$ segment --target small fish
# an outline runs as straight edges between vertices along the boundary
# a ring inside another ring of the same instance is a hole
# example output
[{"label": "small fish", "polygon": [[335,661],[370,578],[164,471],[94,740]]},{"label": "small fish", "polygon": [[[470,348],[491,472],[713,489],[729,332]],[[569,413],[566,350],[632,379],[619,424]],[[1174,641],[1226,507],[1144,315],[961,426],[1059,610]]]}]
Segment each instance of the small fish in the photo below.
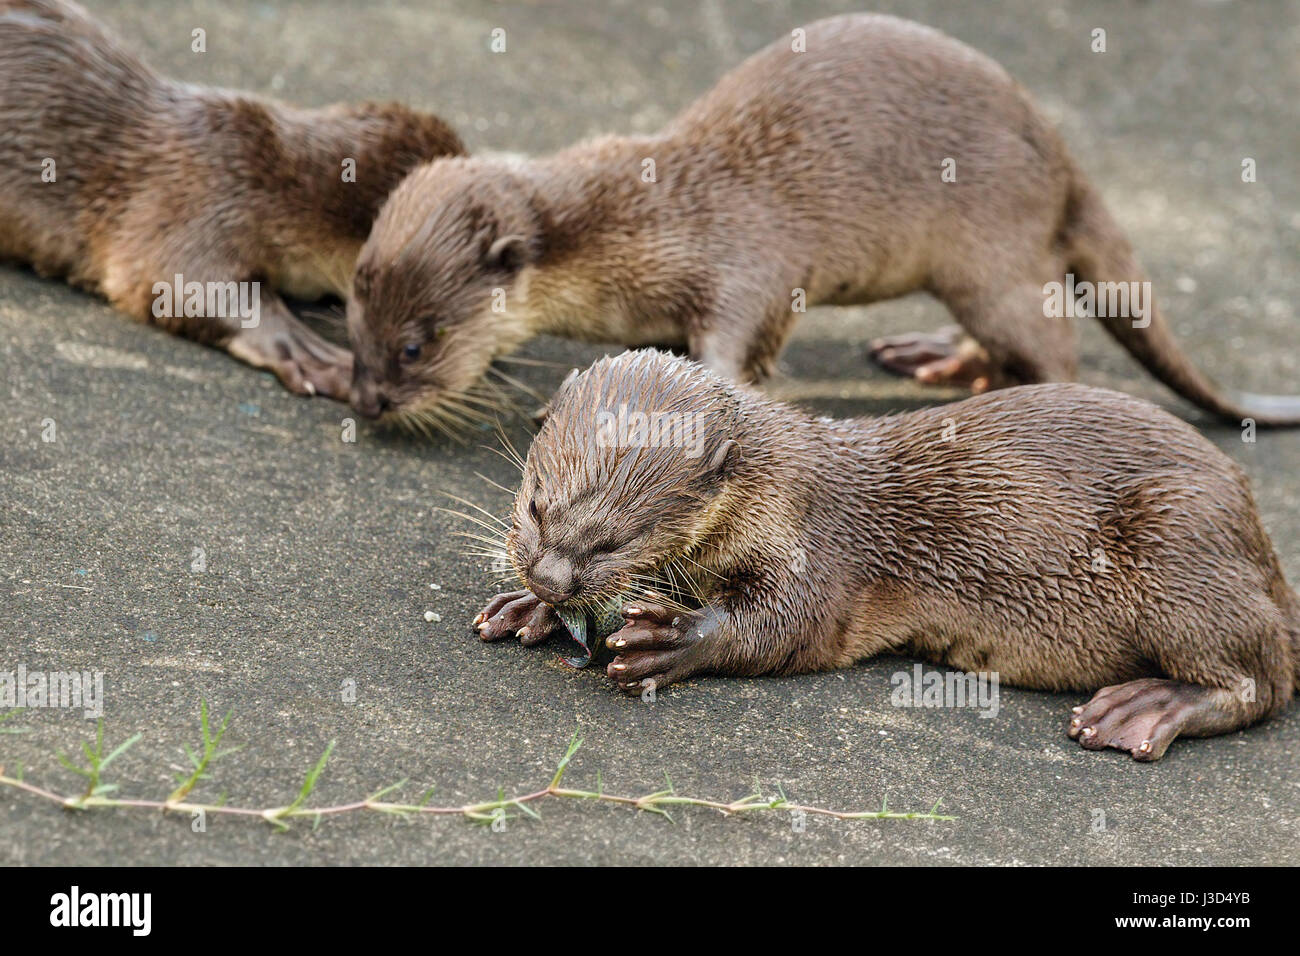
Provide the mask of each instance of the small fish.
[{"label": "small fish", "polygon": [[608,602],[594,608],[554,609],[573,639],[579,644],[583,651],[581,656],[565,657],[564,662],[575,668],[583,668],[590,664],[595,647],[606,637],[622,628],[625,623],[621,610],[627,595],[618,595]]}]

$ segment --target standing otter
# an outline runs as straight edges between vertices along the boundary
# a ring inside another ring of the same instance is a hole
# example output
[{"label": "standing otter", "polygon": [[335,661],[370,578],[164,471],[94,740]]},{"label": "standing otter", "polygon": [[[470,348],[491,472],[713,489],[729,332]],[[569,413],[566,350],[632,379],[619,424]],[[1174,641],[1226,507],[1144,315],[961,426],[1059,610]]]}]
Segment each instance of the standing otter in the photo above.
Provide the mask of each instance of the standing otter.
[{"label": "standing otter", "polygon": [[634,693],[698,674],[785,674],[842,667],[882,652],[914,655],[966,671],[993,671],[1010,684],[1051,690],[1098,691],[1071,719],[1069,733],[1088,748],[1116,747],[1141,760],[1157,760],[1176,736],[1209,736],[1244,727],[1282,709],[1300,680],[1300,601],[1285,580],[1241,470],[1190,426],[1142,400],[1082,385],[1050,384],[995,392],[943,407],[877,419],[815,419],[737,386],[686,360],[648,350],[603,360],[561,388],[527,458],[506,544],[510,564],[529,590],[498,596],[474,622],[486,641],[514,634],[533,644],[561,628],[556,611],[601,607],[653,577],[677,582],[675,592],[623,605],[624,626],[605,640],[617,655],[607,669],[620,688]]},{"label": "standing otter", "polygon": [[1071,380],[1077,367],[1072,302],[1048,300],[1049,282],[1096,295],[1103,324],[1146,368],[1178,394],[1227,419],[1253,418],[1260,424],[1300,424],[1300,399],[1225,394],[1192,366],[1143,291],[1141,271],[1123,234],[1026,93],[993,60],[934,30],[889,16],[847,15],[814,22],[795,41],[781,40],[752,56],[655,136],[603,138],[521,164],[478,158],[439,160],[414,170],[387,201],[359,258],[347,327],[356,358],[353,404],[365,416],[429,417],[467,393],[493,360],[539,332],[628,345],[687,345],[691,355],[728,378],[746,382],[768,374],[794,322],[798,305],[868,303],[924,289],[941,299],[980,347],[928,338],[879,345],[880,360],[927,381],[977,380],[980,387]]},{"label": "standing otter", "polygon": [[[72,284],[101,293],[125,313],[227,351],[244,362],[273,371],[291,391],[347,399],[352,374],[350,353],[324,340],[296,319],[271,288],[304,298],[346,293],[357,255],[384,197],[413,166],[433,158],[465,152],[457,135],[439,119],[389,103],[298,110],[261,97],[173,82],[154,73],[79,6],[62,0],[0,0],[0,257],[32,264],[40,274],[66,277]],[[255,311],[237,313],[232,303],[240,293]],[[344,160],[355,163],[355,181],[344,181]]]}]

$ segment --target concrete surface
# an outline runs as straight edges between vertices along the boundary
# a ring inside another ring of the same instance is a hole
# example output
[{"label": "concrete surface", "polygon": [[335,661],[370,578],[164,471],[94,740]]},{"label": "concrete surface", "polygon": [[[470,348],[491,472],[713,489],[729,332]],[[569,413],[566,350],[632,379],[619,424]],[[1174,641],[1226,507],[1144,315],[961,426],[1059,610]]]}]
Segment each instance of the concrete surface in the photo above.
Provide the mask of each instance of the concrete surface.
[{"label": "concrete surface", "polygon": [[[423,443],[361,429],[355,445],[340,441],[343,406],[295,397],[226,356],[126,321],[96,300],[18,269],[0,268],[0,383],[5,405],[0,453],[0,668],[104,670],[108,738],[145,734],[109,775],[131,796],[163,796],[196,736],[199,698],[237,714],[228,740],[245,748],[219,765],[199,795],[255,806],[284,804],[330,738],[339,741],[317,799],[342,802],[406,776],[411,797],[436,784],[438,803],[474,800],[542,784],[578,723],[588,742],[570,770],[575,783],[646,793],[668,772],[682,793],[739,798],[755,778],[800,800],[834,807],[924,809],[942,797],[956,824],[811,822],[798,834],[784,814],[740,821],[688,810],[674,824],[618,808],[555,803],[497,833],[452,820],[402,822],[357,815],[279,835],[256,823],[214,818],[200,835],[185,820],[120,811],[73,816],[28,796],[0,790],[0,863],[1294,863],[1300,839],[1300,713],[1225,738],[1177,743],[1157,766],[1080,750],[1062,731],[1074,697],[1003,688],[1001,715],[891,708],[889,674],[911,663],[894,659],[800,679],[695,680],[645,704],[618,696],[598,668],[577,674],[558,664],[556,649],[479,644],[467,624],[493,591],[480,562],[460,556],[459,522],[435,510],[450,492],[504,513],[509,499],[475,474],[511,485],[512,469],[488,449]],[[1296,391],[1300,232],[1300,3],[880,2],[879,6],[950,31],[1000,60],[1039,97],[1130,233],[1186,346],[1218,379],[1258,390]],[[163,70],[194,81],[248,87],[307,104],[389,96],[442,112],[476,148],[546,151],[600,130],[653,130],[734,62],[798,24],[850,6],[842,3],[369,3],[158,2],[90,4]],[[942,398],[885,376],[862,359],[871,335],[946,322],[936,304],[918,297],[865,310],[815,310],[798,329],[773,392],[837,414],[875,414]],[[1300,433],[1264,433],[1246,445],[1235,430],[1205,423],[1206,433],[1251,473],[1261,509],[1293,582],[1300,579]],[[28,710],[13,721],[29,732],[0,736],[0,763],[58,789],[77,785],[54,758],[94,732],[77,712]],[[1131,390],[1202,422],[1086,324],[1082,379]],[[548,340],[532,352],[559,365],[525,370],[541,390],[600,351]],[[208,54],[188,52],[192,27],[208,29]],[[507,54],[488,53],[488,32],[506,27]],[[1241,157],[1257,159],[1258,183],[1240,182]],[[1108,53],[1089,52],[1090,30],[1107,29]],[[56,420],[57,442],[40,441],[45,418]],[[191,572],[193,548],[205,550],[207,571]],[[356,703],[342,702],[343,681],[356,681]],[[1104,810],[1107,830],[1093,833],[1094,810]]]}]

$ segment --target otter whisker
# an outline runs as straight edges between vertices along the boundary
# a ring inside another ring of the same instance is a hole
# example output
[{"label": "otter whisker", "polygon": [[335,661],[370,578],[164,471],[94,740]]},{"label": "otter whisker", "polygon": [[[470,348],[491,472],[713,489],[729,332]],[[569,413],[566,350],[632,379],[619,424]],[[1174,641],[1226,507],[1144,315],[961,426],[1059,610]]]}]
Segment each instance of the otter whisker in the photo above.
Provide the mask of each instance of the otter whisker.
[{"label": "otter whisker", "polygon": [[699,603],[703,603],[698,581],[696,580],[695,576],[680,564],[680,560],[686,556],[684,554],[672,559],[668,563],[678,572],[685,583],[691,598]]},{"label": "otter whisker", "polygon": [[505,452],[499,449],[484,445],[483,448],[493,453],[498,455],[508,462],[522,473],[524,469],[523,465]]},{"label": "otter whisker", "polygon": [[410,431],[420,434],[427,439],[433,439],[435,432],[429,423],[420,418],[413,417],[403,420],[402,424],[406,426]]},{"label": "otter whisker", "polygon": [[528,395],[540,403],[545,404],[548,400],[544,395],[521,381],[490,365],[487,371],[491,374],[496,376],[509,385]]},{"label": "otter whisker", "polygon": [[514,576],[514,568],[507,566],[502,566],[501,563],[504,559],[499,555],[470,551],[459,551],[460,555],[467,558],[476,558],[489,561],[488,567],[484,568],[481,572],[496,577]]},{"label": "otter whisker", "polygon": [[495,575],[503,575],[509,573],[514,573],[512,568],[498,566],[502,560],[501,556],[483,552],[469,551],[461,551],[457,552],[463,557],[468,558],[475,558],[491,562],[484,572]]},{"label": "otter whisker", "polygon": [[504,556],[504,552],[484,549],[469,548],[460,550],[458,553],[464,556],[468,556],[490,558],[496,559]]},{"label": "otter whisker", "polygon": [[507,488],[494,481],[494,480],[478,472],[474,472],[475,476],[490,484],[495,488],[509,495],[513,498],[517,492]]},{"label": "otter whisker", "polygon": [[567,363],[552,362],[552,361],[514,356],[499,356],[493,361],[515,364],[531,366],[555,368],[564,368],[569,367]]},{"label": "otter whisker", "polygon": [[435,432],[459,443],[464,443],[463,436],[449,427],[442,415],[429,409],[401,409],[394,415],[394,420],[403,427],[432,440]]},{"label": "otter whisker", "polygon": [[637,586],[644,590],[653,590],[667,608],[684,612],[689,612],[693,609],[677,598],[678,592],[661,578],[633,573],[625,575],[628,584]]},{"label": "otter whisker", "polygon": [[664,563],[661,569],[662,572],[667,574],[669,580],[672,593],[676,595],[684,593],[678,579],[677,569],[671,560]]},{"label": "otter whisker", "polygon": [[455,529],[447,533],[459,537],[473,537],[473,539],[498,548],[505,548],[506,542],[504,534],[486,526],[480,526],[483,531],[490,532],[490,534],[484,534],[480,531],[475,531]]},{"label": "otter whisker", "polygon": [[488,537],[484,535],[469,531],[454,530],[449,533],[453,536],[460,537],[494,547],[502,547],[502,541],[499,539]]},{"label": "otter whisker", "polygon": [[[504,546],[505,540],[506,530],[501,529],[473,517],[473,516],[457,512],[441,509],[446,513],[470,521],[480,528],[484,531],[488,532],[496,538],[496,544]],[[454,529],[451,533],[458,533]]]},{"label": "otter whisker", "polygon": [[713,570],[704,566],[689,556],[689,553],[684,553],[679,557],[683,560],[687,561],[697,569],[713,577],[718,580],[725,580],[725,576],[720,574]]},{"label": "otter whisker", "polygon": [[467,405],[463,400],[464,396],[452,397],[448,396],[433,404],[404,410],[400,414],[410,423],[418,425],[422,423],[463,444],[465,433],[473,430],[474,426],[491,421],[487,410]]},{"label": "otter whisker", "polygon": [[344,308],[338,305],[326,307],[315,306],[301,310],[301,314],[306,317],[318,320],[334,328],[340,328],[345,317]]},{"label": "otter whisker", "polygon": [[457,502],[472,508],[502,527],[508,530],[509,524],[504,520],[472,502],[452,494],[445,491],[441,493]]},{"label": "otter whisker", "polygon": [[522,471],[526,464],[524,456],[522,456],[512,442],[498,420],[496,430],[498,439],[499,439],[512,458]]},{"label": "otter whisker", "polygon": [[474,429],[485,420],[481,415],[455,401],[446,401],[438,411],[450,425],[463,437]]},{"label": "otter whisker", "polygon": [[[489,409],[496,410],[496,406],[477,401],[467,394],[458,396],[446,396],[441,401],[442,410],[446,412],[453,412],[475,422],[488,422],[491,418],[484,409],[475,405],[481,406],[487,404]],[[470,402],[474,402],[473,406]]]},{"label": "otter whisker", "polygon": [[456,434],[457,440],[463,440],[463,434],[471,429],[471,422],[464,418],[456,408],[445,402],[435,409],[430,409],[423,413],[421,417],[430,422],[440,422]]},{"label": "otter whisker", "polygon": [[484,381],[475,385],[461,396],[466,402],[494,411],[508,411],[515,414],[520,414],[519,408],[506,394],[492,383]]}]

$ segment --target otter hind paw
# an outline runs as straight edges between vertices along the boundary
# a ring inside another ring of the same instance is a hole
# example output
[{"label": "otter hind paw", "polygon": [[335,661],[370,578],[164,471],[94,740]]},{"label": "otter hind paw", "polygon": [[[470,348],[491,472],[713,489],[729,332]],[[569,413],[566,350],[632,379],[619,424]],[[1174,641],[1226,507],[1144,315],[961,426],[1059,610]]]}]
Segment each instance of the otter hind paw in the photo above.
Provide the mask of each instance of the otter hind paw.
[{"label": "otter hind paw", "polygon": [[268,370],[275,374],[287,390],[300,395],[320,395],[346,402],[349,398],[353,369],[353,357],[350,351],[327,341],[291,317],[277,317],[273,314],[263,316],[260,326],[240,330],[225,347],[231,355],[255,367]]},{"label": "otter hind paw", "polygon": [[956,326],[933,334],[915,333],[879,338],[871,343],[868,354],[875,363],[886,370],[902,377],[913,378],[924,384],[946,386],[967,386],[977,393],[987,390],[993,381],[992,368],[987,353]]},{"label": "otter hind paw", "polygon": [[1143,679],[1101,688],[1087,704],[1074,708],[1068,727],[1068,735],[1090,751],[1109,748],[1125,751],[1138,761],[1159,760],[1203,701],[1208,689],[1178,681],[1163,679]]}]

